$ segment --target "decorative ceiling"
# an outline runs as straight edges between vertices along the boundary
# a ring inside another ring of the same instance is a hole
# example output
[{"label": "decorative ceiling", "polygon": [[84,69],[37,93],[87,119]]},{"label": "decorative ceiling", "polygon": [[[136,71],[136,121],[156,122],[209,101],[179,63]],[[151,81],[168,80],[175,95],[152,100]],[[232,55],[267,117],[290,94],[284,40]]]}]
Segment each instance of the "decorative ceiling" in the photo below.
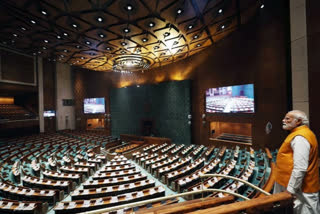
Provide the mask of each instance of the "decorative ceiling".
[{"label": "decorative ceiling", "polygon": [[49,60],[62,62],[92,70],[101,71],[132,72],[141,71],[175,62],[194,54],[214,44],[234,31],[254,17],[259,9],[263,7],[260,1],[254,0],[49,0],[0,0],[0,40],[1,46],[21,51],[28,54],[41,56]]}]

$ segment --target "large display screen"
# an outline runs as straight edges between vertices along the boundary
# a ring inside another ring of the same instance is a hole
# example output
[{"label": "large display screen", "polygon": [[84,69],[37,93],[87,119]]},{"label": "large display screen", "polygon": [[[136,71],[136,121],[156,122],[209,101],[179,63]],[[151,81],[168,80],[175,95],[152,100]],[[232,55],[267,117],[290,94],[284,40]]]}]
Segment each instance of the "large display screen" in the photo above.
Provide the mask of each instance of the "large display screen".
[{"label": "large display screen", "polygon": [[44,111],[43,114],[44,117],[55,117],[55,111],[53,110],[46,110],[48,111]]},{"label": "large display screen", "polygon": [[206,112],[209,113],[254,113],[255,109],[254,108],[254,84],[244,84],[246,85],[225,86],[227,87],[211,88],[206,90]]},{"label": "large display screen", "polygon": [[105,98],[85,98],[84,101],[84,113],[87,114],[92,114],[105,113]]}]

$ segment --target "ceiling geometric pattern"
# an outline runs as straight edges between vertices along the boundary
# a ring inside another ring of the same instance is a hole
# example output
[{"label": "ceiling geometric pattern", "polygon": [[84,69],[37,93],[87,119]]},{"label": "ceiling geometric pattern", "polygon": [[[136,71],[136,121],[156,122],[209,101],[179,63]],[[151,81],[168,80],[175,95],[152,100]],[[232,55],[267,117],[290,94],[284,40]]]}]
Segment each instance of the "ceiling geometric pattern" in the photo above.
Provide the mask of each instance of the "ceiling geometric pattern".
[{"label": "ceiling geometric pattern", "polygon": [[214,44],[250,20],[260,8],[261,4],[258,0],[37,0],[1,0],[0,5],[0,42],[4,46],[16,49],[31,55],[38,55],[49,60],[57,61],[97,71],[121,71],[123,63],[136,63],[134,71],[141,71],[178,61],[196,53]]}]

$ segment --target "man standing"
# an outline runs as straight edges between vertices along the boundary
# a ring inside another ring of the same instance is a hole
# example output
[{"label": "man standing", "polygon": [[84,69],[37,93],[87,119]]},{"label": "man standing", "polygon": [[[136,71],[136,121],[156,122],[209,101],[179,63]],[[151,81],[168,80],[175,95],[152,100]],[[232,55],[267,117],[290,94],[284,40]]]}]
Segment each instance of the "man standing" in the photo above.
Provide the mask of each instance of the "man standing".
[{"label": "man standing", "polygon": [[274,193],[286,191],[292,194],[294,198],[294,212],[298,214],[320,214],[319,195],[319,177],[318,154],[318,145],[316,137],[312,131],[308,128],[309,122],[307,117],[304,112],[298,110],[294,110],[287,113],[285,117],[282,121],[282,126],[284,130],[290,131],[290,133],[282,144],[278,152],[276,163],[275,178]]}]

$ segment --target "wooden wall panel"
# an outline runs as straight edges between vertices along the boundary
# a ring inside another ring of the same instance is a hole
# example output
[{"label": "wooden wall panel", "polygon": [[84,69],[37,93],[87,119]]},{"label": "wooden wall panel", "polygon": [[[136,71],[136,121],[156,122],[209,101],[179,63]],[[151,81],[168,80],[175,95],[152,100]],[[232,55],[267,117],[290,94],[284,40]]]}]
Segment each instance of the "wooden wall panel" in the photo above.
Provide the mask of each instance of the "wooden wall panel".
[{"label": "wooden wall panel", "polygon": [[[111,81],[108,75],[105,73],[89,71],[85,70],[86,69],[73,68],[74,72],[74,91],[75,101],[76,129],[85,130],[86,126],[87,119],[96,118],[103,119],[106,133],[110,135],[110,123],[106,120],[106,116],[105,114],[111,114],[110,113],[110,106],[109,93],[109,89],[114,86]],[[106,113],[102,114],[84,114],[83,106],[83,102],[84,98],[94,98],[96,97],[104,97],[105,99]]]},{"label": "wooden wall panel", "polygon": [[27,83],[33,83],[35,82],[34,73],[34,58],[32,57],[26,56],[3,50],[0,50],[1,60],[1,69],[2,79],[5,80],[15,81]]},{"label": "wooden wall panel", "polygon": [[[308,64],[309,86],[309,104],[310,126],[312,130],[313,130],[317,137],[319,143],[320,137],[320,113],[319,109],[320,103],[319,95],[320,87],[319,83],[320,75],[320,43],[320,24],[319,26],[320,14],[319,12],[320,8],[320,1],[306,1],[307,33],[308,55]],[[319,149],[320,152],[320,146]]]},{"label": "wooden wall panel", "polygon": [[[56,88],[56,83],[55,76],[56,66],[54,62],[50,62],[46,60],[43,60],[43,95],[44,107],[44,111],[49,110],[56,110],[56,91],[55,86]],[[51,117],[49,118],[45,117],[44,120],[44,128],[45,132],[55,132],[56,130],[56,117]]]}]

